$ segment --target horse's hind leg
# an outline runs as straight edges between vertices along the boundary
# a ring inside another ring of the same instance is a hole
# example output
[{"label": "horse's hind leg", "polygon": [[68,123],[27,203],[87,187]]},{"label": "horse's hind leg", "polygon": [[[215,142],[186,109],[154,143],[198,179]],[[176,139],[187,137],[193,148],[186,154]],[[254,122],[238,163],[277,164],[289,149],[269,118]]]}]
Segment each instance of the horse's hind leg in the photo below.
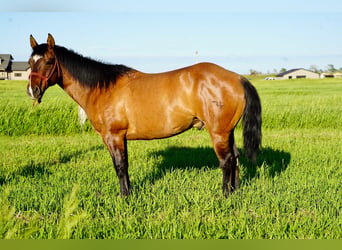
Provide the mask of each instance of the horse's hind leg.
[{"label": "horse's hind leg", "polygon": [[234,131],[232,131],[230,135],[230,137],[232,137],[233,150],[235,158],[235,189],[238,189],[240,185],[239,170],[239,161],[240,155],[236,146],[235,140],[234,137]]},{"label": "horse's hind leg", "polygon": [[234,135],[234,129],[228,134],[219,135],[221,134],[211,134],[211,136],[214,148],[220,164],[220,169],[221,167],[223,175],[222,190],[224,195],[227,196],[239,187],[239,171],[238,160],[239,154],[235,144]]}]

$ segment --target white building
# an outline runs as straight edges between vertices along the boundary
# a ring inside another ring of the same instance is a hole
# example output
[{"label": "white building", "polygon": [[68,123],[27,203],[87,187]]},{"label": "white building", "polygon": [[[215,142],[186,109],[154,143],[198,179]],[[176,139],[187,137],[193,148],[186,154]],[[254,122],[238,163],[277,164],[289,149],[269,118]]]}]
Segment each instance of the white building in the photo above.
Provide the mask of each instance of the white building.
[{"label": "white building", "polygon": [[8,54],[0,54],[0,80],[27,80],[30,72],[30,65],[26,62],[19,62],[13,61],[13,59],[12,55]]},{"label": "white building", "polygon": [[321,74],[321,78],[340,78],[342,77],[342,73],[336,72],[337,73],[332,73],[326,72]]},{"label": "white building", "polygon": [[320,77],[321,76],[317,73],[301,68],[296,68],[298,69],[292,69],[276,75],[277,79],[297,79],[304,78],[315,79],[319,79]]}]

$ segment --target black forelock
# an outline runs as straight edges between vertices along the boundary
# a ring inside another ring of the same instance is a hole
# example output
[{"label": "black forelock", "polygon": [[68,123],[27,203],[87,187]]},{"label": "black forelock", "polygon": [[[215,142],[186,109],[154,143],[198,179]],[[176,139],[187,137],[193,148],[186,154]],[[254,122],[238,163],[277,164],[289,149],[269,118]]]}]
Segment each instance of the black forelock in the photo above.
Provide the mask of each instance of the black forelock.
[{"label": "black forelock", "polygon": [[35,55],[40,55],[42,56],[46,53],[48,49],[48,45],[46,44],[42,44],[38,45],[34,47],[32,52],[31,57]]}]

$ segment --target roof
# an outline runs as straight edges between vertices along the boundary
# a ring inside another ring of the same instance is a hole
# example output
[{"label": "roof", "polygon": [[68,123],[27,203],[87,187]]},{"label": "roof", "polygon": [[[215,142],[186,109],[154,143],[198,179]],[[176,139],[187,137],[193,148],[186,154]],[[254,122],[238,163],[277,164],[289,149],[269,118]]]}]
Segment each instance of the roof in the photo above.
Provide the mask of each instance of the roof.
[{"label": "roof", "polygon": [[12,62],[13,58],[11,54],[0,54],[0,71],[8,71],[6,72],[15,71],[27,71],[30,67],[29,63],[27,62],[17,62],[13,61]]},{"label": "roof", "polygon": [[307,70],[303,68],[295,68],[297,69],[292,69],[278,74],[278,75],[275,76],[278,77],[283,77],[283,76],[299,70],[302,70],[310,72],[315,73],[315,72],[308,70]]},{"label": "roof", "polygon": [[0,70],[5,71],[9,70],[11,60],[13,60],[13,57],[9,54],[0,54]]},{"label": "roof", "polygon": [[29,63],[25,62],[12,62],[11,69],[12,67],[12,71],[25,71],[29,69],[30,67]]}]

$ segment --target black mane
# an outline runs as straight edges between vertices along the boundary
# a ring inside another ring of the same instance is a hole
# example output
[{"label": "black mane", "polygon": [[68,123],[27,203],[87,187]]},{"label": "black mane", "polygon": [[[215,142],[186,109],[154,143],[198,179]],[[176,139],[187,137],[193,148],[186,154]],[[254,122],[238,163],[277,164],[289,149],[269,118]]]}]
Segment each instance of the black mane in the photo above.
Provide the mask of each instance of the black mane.
[{"label": "black mane", "polygon": [[[64,66],[74,79],[79,81],[79,83],[87,87],[92,88],[98,87],[103,88],[108,88],[111,84],[115,84],[118,78],[134,70],[124,65],[114,65],[102,63],[83,56],[73,51],[57,45],[54,48],[55,55],[60,64]],[[35,47],[31,55],[42,55],[48,50],[47,44],[42,44]]]}]

